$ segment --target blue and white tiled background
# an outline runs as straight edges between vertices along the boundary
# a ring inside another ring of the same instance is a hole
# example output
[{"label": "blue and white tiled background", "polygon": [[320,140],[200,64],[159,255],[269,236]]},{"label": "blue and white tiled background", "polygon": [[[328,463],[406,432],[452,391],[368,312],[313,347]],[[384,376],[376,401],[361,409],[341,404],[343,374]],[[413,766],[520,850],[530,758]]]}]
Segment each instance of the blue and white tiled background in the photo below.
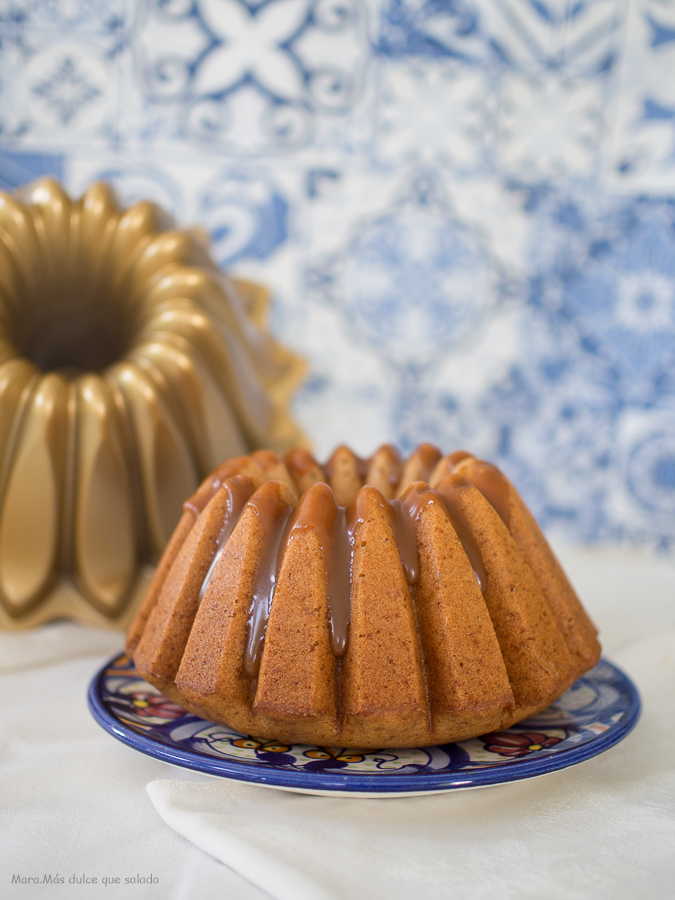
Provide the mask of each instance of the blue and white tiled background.
[{"label": "blue and white tiled background", "polygon": [[344,439],[364,454],[386,439],[406,450],[423,438],[449,449],[465,446],[495,460],[512,475],[544,524],[581,540],[636,540],[669,549],[675,542],[675,0],[233,0],[0,0],[0,179],[5,187],[53,171],[76,193],[101,176],[113,182],[125,202],[148,196],[171,210],[180,224],[198,222],[210,231],[219,262],[274,288],[273,328],[308,359],[312,370],[297,399],[296,412],[322,456]]}]

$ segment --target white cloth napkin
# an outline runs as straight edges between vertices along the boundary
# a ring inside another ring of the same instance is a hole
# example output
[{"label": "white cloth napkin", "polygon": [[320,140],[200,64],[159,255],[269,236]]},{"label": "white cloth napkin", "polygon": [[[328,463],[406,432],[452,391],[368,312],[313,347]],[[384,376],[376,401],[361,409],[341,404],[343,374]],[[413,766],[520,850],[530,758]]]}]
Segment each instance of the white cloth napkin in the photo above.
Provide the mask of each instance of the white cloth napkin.
[{"label": "white cloth napkin", "polygon": [[[86,692],[89,682],[111,654],[110,650],[90,657],[81,652],[88,642],[95,647],[104,636],[89,626],[70,645],[79,647],[77,658],[0,674],[0,899],[5,900],[187,900],[262,900],[266,895],[165,825],[148,799],[145,785],[172,772],[165,764],[145,756],[115,740],[95,723],[86,706]],[[24,641],[27,648],[41,641],[37,631]],[[64,883],[42,883],[45,876],[64,878]],[[183,772],[183,780],[204,778],[196,773]],[[114,650],[120,651],[122,635],[116,634]],[[14,876],[26,879],[21,885],[12,882]],[[85,875],[87,882],[72,883]],[[16,634],[18,644],[25,639]]]},{"label": "white cloth napkin", "polygon": [[224,780],[210,782],[152,781],[147,793],[166,824],[278,900],[332,900],[354,898],[464,897],[489,900],[508,898],[586,898],[590,896],[618,898],[672,898],[675,869],[675,629],[643,638],[612,657],[638,682],[643,700],[643,715],[635,731],[617,747],[581,765],[540,778],[497,787],[418,798],[367,800],[317,797],[271,790]]}]

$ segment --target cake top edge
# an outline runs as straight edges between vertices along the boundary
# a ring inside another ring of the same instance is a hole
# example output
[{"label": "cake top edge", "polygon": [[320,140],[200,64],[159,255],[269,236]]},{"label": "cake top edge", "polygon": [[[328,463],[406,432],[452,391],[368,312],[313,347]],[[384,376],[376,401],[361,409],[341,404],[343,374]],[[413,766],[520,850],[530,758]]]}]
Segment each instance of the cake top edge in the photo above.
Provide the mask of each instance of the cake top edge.
[{"label": "cake top edge", "polygon": [[406,457],[402,457],[392,444],[383,444],[369,457],[360,457],[345,445],[340,445],[323,465],[305,447],[294,447],[283,457],[269,450],[258,450],[249,455],[230,458],[215,468],[183,506],[184,510],[198,516],[223,484],[235,477],[251,478],[256,488],[271,480],[288,485],[298,501],[314,484],[323,483],[329,486],[339,507],[348,507],[364,487],[376,488],[385,500],[399,500],[414,483],[424,483],[433,488],[449,475],[464,476],[471,470],[471,481],[477,478],[495,499],[494,504],[504,519],[508,513],[510,483],[497,467],[462,449],[443,455],[440,449],[429,443],[421,443]]}]

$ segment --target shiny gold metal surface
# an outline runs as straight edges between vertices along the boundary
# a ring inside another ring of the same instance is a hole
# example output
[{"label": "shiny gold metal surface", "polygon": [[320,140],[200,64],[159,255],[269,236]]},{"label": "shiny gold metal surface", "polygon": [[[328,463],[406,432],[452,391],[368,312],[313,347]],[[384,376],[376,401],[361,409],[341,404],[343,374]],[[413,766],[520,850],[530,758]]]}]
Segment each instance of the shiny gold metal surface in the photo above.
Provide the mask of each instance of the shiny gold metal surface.
[{"label": "shiny gold metal surface", "polygon": [[124,629],[146,587],[154,566],[180,515],[182,502],[222,459],[264,446],[282,451],[304,439],[286,408],[305,370],[301,359],[272,340],[264,328],[268,296],[264,287],[227,278],[210,259],[205,238],[199,231],[173,230],[167,217],[152,203],[142,201],[123,211],[106,184],[95,184],[77,202],[70,199],[55,180],[43,179],[15,194],[0,193],[0,628],[21,629],[62,616]]}]

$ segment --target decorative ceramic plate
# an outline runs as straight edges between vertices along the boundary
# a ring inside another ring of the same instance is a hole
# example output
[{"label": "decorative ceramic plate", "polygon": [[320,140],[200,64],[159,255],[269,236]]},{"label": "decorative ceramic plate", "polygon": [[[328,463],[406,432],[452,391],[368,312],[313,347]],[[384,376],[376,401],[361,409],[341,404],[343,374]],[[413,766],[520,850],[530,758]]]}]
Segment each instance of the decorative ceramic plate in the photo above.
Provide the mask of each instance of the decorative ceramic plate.
[{"label": "decorative ceramic plate", "polygon": [[143,680],[125,655],[118,655],[97,674],[89,689],[89,707],[96,721],[113,736],[137,750],[162,761],[204,773],[275,788],[315,794],[369,797],[407,796],[500,784],[546,774],[581,762],[607,750],[631,732],[640,714],[640,696],[629,678],[614,665],[604,660],[572,686],[561,698],[538,715],[502,731],[453,744],[423,748],[371,751],[349,748],[290,745],[244,735],[184,711]]}]

